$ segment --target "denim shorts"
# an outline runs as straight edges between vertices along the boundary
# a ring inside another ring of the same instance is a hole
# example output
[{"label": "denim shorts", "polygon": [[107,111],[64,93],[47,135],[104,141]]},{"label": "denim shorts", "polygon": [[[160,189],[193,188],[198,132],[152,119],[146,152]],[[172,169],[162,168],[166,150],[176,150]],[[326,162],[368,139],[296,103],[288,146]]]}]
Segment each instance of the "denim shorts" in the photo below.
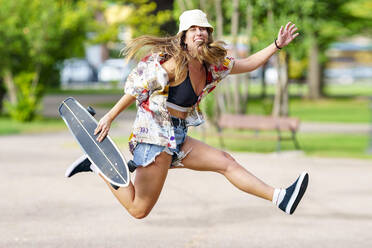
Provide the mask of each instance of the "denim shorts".
[{"label": "denim shorts", "polygon": [[174,117],[171,117],[172,123],[174,130],[176,143],[177,145],[176,149],[166,147],[153,144],[145,143],[138,143],[135,148],[133,154],[133,160],[137,167],[141,166],[145,167],[155,161],[155,159],[160,153],[164,151],[171,155],[172,155],[172,161],[171,166],[182,166],[181,160],[188,154],[181,151],[181,147],[185,140],[187,135],[187,129],[186,125],[185,120]]}]

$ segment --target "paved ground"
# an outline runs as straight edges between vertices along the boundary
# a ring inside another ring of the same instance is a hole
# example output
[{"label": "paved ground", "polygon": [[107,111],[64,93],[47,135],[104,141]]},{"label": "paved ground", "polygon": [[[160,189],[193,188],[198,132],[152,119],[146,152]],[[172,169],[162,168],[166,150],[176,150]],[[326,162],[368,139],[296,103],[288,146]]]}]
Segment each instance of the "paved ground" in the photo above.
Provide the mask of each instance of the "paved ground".
[{"label": "paved ground", "polygon": [[[299,132],[311,132],[342,133],[360,133],[367,134],[371,133],[371,124],[353,124],[331,123],[327,123],[301,122]],[[58,116],[58,111],[57,111],[59,104],[69,95],[48,95],[43,98],[43,115],[48,116]],[[120,97],[120,95],[115,94],[111,95],[84,95],[74,96],[85,106],[100,103],[111,102],[117,101]],[[132,113],[124,112],[125,114],[119,115],[119,119],[131,119],[136,114]],[[107,110],[97,109],[98,116],[102,116]]]},{"label": "paved ground", "polygon": [[[128,215],[97,176],[89,173],[78,175],[70,179],[63,178],[66,167],[82,153],[67,130],[63,132],[37,135],[5,136],[0,137],[0,194],[3,198],[0,202],[0,247],[110,247],[207,247],[325,247],[352,248],[372,246],[372,236],[370,232],[372,225],[372,161],[366,160],[309,158],[297,153],[268,154],[270,155],[233,153],[234,157],[253,173],[274,186],[283,187],[291,183],[301,171],[306,170],[310,172],[310,182],[308,191],[293,217],[287,216],[267,202],[236,190],[221,176],[213,173],[195,172],[181,169],[170,171],[162,194],[152,213],[145,220],[136,220]],[[319,131],[358,132],[367,133],[369,129],[367,125],[359,126],[332,126],[303,123],[301,131]],[[127,136],[130,129],[129,124],[134,117],[132,112],[128,112],[120,116],[119,126],[112,129],[111,134],[115,138]],[[52,116],[56,115],[58,106],[65,96],[44,98],[44,114]],[[109,99],[116,100],[121,96],[79,96],[79,100],[85,105],[100,102],[105,102]],[[130,158],[126,147],[121,147],[124,154]],[[98,109],[98,118],[106,111]]]},{"label": "paved ground", "polygon": [[[289,216],[274,208],[270,203],[241,192],[233,188],[222,176],[212,173],[188,171],[183,169],[170,171],[162,194],[152,213],[145,220],[136,220],[128,215],[97,176],[91,173],[81,174],[69,179],[63,177],[66,167],[82,153],[67,130],[59,133],[0,137],[0,194],[3,198],[0,202],[0,247],[69,247],[110,247],[185,247],[189,248],[228,247],[312,247],[347,248],[372,247],[372,161],[365,160],[308,158],[296,153],[271,154],[267,155],[234,153],[234,157],[252,172],[265,181],[277,187],[289,186],[301,171],[306,170],[310,172],[310,182],[308,191],[293,217]],[[123,124],[112,130],[112,137],[128,136],[128,129]],[[125,155],[129,157],[125,147],[121,147]],[[125,121],[125,115],[121,123]]]}]

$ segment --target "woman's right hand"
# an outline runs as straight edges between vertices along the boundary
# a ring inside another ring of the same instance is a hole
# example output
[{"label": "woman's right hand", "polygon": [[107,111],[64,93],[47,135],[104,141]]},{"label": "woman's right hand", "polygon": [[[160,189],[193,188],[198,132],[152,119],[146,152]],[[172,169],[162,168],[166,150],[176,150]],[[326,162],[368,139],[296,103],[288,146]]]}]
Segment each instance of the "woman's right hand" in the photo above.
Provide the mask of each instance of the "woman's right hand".
[{"label": "woman's right hand", "polygon": [[98,123],[97,127],[94,132],[94,136],[95,135],[99,134],[97,138],[95,139],[99,142],[102,142],[106,136],[107,136],[111,125],[112,119],[107,113],[106,115],[102,117]]}]

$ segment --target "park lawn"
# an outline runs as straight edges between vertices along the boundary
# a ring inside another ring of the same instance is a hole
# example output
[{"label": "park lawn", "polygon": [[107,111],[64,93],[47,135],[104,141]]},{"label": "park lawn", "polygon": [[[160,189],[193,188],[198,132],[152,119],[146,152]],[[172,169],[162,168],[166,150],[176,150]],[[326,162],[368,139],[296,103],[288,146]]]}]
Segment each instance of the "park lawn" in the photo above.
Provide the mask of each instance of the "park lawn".
[{"label": "park lawn", "polygon": [[293,99],[290,103],[290,116],[298,117],[301,121],[318,122],[330,122],[353,123],[369,123],[371,120],[371,115],[370,102],[365,98],[325,98],[314,101],[310,100]]},{"label": "park lawn", "polygon": [[18,134],[31,133],[51,132],[66,129],[66,127],[62,120],[62,119],[45,118],[36,120],[32,122],[29,122],[23,123],[12,120],[8,117],[4,116],[0,116],[0,135]]},{"label": "park lawn", "polygon": [[[355,123],[370,123],[372,120],[371,100],[366,96],[372,96],[372,88],[367,84],[356,83],[349,85],[341,85],[339,84],[327,85],[325,91],[328,97],[317,100],[310,100],[300,96],[306,96],[307,92],[307,86],[302,84],[290,84],[289,91],[291,96],[289,104],[289,112],[290,116],[297,117],[302,121],[315,122],[332,122]],[[267,85],[267,91],[268,97],[263,100],[258,97],[261,91],[261,85],[256,83],[249,86],[249,91],[251,95],[247,107],[247,114],[259,114],[270,115],[272,110],[273,100],[273,95],[275,92],[275,85]],[[123,89],[88,89],[72,90],[48,89],[47,94],[99,94],[123,94]],[[94,106],[97,107],[111,108],[117,102],[113,102],[101,103]],[[135,109],[134,103],[130,108]]]},{"label": "park lawn", "polygon": [[[324,98],[317,100],[301,99],[301,98],[290,98],[289,112],[290,110],[290,116],[297,117],[302,121],[313,122],[325,122],[348,123],[370,123],[372,119],[370,105],[371,104],[367,98]],[[264,99],[252,98],[248,103],[247,110],[248,108],[247,114],[251,114],[270,115],[272,108],[272,99]],[[117,103],[113,101],[93,105],[93,107],[107,108],[111,108]],[[137,108],[133,103],[128,109],[134,110]]]},{"label": "park lawn", "polygon": [[[324,94],[328,97],[358,97],[363,96],[367,97],[372,96],[372,86],[371,88],[372,80],[371,82],[355,83],[346,85],[344,84],[326,84],[324,90]],[[290,95],[306,96],[308,92],[308,86],[305,84],[301,84],[291,83],[288,87]],[[262,90],[262,85],[259,83],[251,83],[249,86],[249,91],[251,95],[257,96],[261,94]],[[266,87],[266,93],[269,95],[274,95],[276,90],[276,85],[272,84],[268,84]]]},{"label": "park lawn", "polygon": [[[68,130],[68,129],[62,118],[39,118],[32,122],[26,122],[24,123],[15,121],[10,119],[10,117],[4,116],[0,116],[0,135],[24,134],[33,133],[42,133],[59,131],[64,130]],[[119,124],[113,122],[112,127],[115,127]]]},{"label": "park lawn", "polygon": [[[303,152],[310,156],[357,158],[372,159],[372,154],[365,154],[369,144],[369,136],[362,134],[340,134],[318,133],[299,133],[297,137]],[[260,132],[258,137],[266,137],[265,139],[255,138],[253,132],[245,131],[226,130],[224,140],[227,150],[235,152],[271,153],[276,151],[275,132]],[[10,120],[9,117],[0,117],[0,135],[34,133],[59,131],[68,129],[61,119],[49,119],[37,120],[31,123],[21,123]],[[215,133],[207,133],[205,142],[215,147],[220,147],[219,141]],[[294,144],[290,141],[284,141],[282,144],[282,151],[294,150]],[[128,137],[114,137],[114,140],[121,146],[127,147]],[[201,133],[195,129],[190,129],[190,135],[198,139],[202,139]]]},{"label": "park lawn", "polygon": [[[369,139],[368,135],[362,134],[341,134],[319,133],[298,133],[297,138],[301,149],[305,154],[310,156],[355,158],[372,159],[372,154],[367,154],[366,152],[369,146]],[[235,152],[271,153],[276,152],[277,144],[275,132],[260,132],[256,137],[254,132],[246,131],[239,131],[227,130],[224,134],[225,149]],[[221,148],[219,140],[216,133],[208,133],[203,141],[212,146]],[[294,143],[290,140],[281,142],[281,151],[290,151],[295,150]],[[189,135],[198,139],[203,139],[200,131],[192,130]]]},{"label": "park lawn", "polygon": [[356,96],[367,96],[371,97],[372,95],[372,89],[371,85],[372,81],[368,82],[370,83],[357,83],[345,85],[333,84],[327,84],[325,88],[324,89],[325,93],[329,96],[351,96],[349,95]]},{"label": "park lawn", "polygon": [[[292,117],[298,117],[301,121],[314,122],[326,122],[349,123],[370,123],[372,119],[372,112],[368,98],[324,98],[317,100],[313,100],[297,98],[291,98],[289,104],[289,115]],[[263,100],[257,98],[249,100],[247,114],[257,114],[270,115],[272,107],[272,99],[265,99]]]},{"label": "park lawn", "polygon": [[[299,133],[297,137],[301,150],[308,156],[324,157],[335,158],[333,157],[342,158],[372,159],[372,155],[366,152],[369,146],[369,136],[362,134],[340,134],[318,133]],[[204,139],[203,139],[200,131],[195,129],[190,129],[189,134],[190,136],[200,140],[214,147],[234,152],[268,153],[276,152],[277,144],[276,137],[274,132],[260,132],[258,138],[254,138],[255,133],[248,131],[239,131],[227,130],[224,133],[224,140],[225,148],[222,148],[216,133],[208,131]],[[114,141],[118,144],[121,149],[128,149],[128,137],[114,137]],[[281,142],[281,151],[295,151],[294,143],[290,140]]]}]

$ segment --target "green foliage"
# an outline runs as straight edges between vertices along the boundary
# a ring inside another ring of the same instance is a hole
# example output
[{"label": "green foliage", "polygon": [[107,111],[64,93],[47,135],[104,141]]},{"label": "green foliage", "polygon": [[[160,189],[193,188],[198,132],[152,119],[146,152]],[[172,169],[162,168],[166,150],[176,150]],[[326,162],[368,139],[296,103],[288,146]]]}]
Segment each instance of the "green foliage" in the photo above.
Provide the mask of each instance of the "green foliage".
[{"label": "green foliage", "polygon": [[200,104],[200,107],[201,109],[208,119],[209,120],[213,122],[216,118],[217,117],[216,108],[216,101],[214,93],[211,93],[207,95]]},{"label": "green foliage", "polygon": [[16,104],[12,104],[6,100],[5,105],[12,119],[22,122],[27,122],[33,120],[36,115],[38,109],[40,94],[40,85],[37,89],[33,84],[33,81],[35,77],[35,73],[30,73],[22,72],[15,77],[14,81],[19,90],[17,92],[17,96],[18,100]]},{"label": "green foliage", "polygon": [[85,23],[89,15],[84,11],[86,4],[78,3],[74,5],[70,4],[60,4],[56,1],[30,0],[8,1],[0,0],[0,19],[5,21],[0,28],[0,55],[2,59],[0,63],[0,70],[6,66],[11,67],[14,72],[27,68],[34,70],[36,65],[42,65],[44,70],[53,66],[55,62],[66,57],[80,55],[84,53],[82,42],[85,38]]},{"label": "green foliage", "polygon": [[102,6],[105,8],[107,8],[114,3],[120,6],[125,6],[130,8],[130,14],[126,18],[115,23],[110,25],[104,24],[98,29],[99,31],[98,35],[95,41],[118,41],[117,35],[120,27],[130,28],[133,37],[137,37],[141,35],[154,35],[159,36],[165,34],[161,28],[162,25],[172,19],[172,12],[169,10],[156,11],[157,6],[155,1],[143,0],[114,0]]},{"label": "green foliage", "polygon": [[58,84],[58,75],[56,63],[68,57],[80,55],[84,54],[84,46],[83,42],[86,38],[87,25],[88,21],[92,16],[86,8],[84,1],[75,1],[35,0],[28,0],[10,1],[0,0],[0,19],[2,23],[0,29],[0,77],[4,78],[5,74],[11,76],[9,81],[14,87],[14,92],[11,87],[8,93],[16,96],[16,102],[7,102],[5,106],[12,117],[20,121],[29,121],[34,118],[39,102],[41,98],[42,90],[45,86],[53,84]]}]

